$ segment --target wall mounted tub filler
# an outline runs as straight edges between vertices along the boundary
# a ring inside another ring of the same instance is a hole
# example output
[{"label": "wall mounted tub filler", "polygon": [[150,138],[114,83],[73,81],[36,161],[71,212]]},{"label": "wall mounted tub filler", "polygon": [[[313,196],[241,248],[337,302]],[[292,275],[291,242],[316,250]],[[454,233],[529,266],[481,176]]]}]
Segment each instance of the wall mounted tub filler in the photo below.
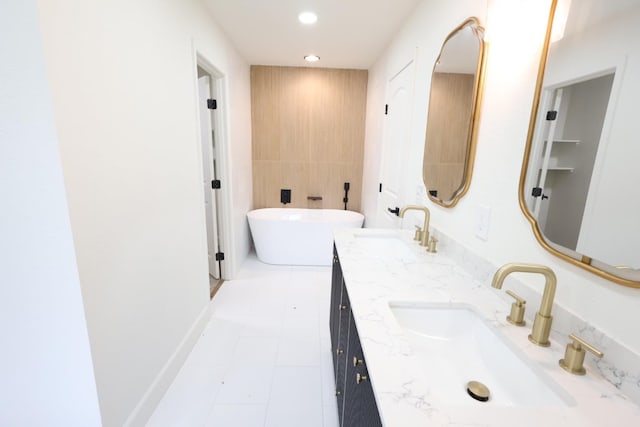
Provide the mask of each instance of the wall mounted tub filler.
[{"label": "wall mounted tub filler", "polygon": [[344,188],[345,194],[343,200],[344,206],[344,210],[347,210],[348,196],[348,192],[350,188],[350,184],[349,182],[345,182],[344,184]]}]

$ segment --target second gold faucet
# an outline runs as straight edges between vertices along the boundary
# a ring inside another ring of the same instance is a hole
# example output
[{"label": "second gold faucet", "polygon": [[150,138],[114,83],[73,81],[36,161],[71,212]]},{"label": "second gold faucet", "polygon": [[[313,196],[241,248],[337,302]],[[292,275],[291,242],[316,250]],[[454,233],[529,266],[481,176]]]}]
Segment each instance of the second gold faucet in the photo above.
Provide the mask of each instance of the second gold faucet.
[{"label": "second gold faucet", "polygon": [[416,210],[424,212],[424,222],[423,227],[421,231],[420,238],[420,245],[427,247],[429,240],[429,230],[430,212],[428,208],[423,206],[415,205],[408,205],[403,207],[400,211],[398,215],[399,217],[403,218],[407,210]]}]

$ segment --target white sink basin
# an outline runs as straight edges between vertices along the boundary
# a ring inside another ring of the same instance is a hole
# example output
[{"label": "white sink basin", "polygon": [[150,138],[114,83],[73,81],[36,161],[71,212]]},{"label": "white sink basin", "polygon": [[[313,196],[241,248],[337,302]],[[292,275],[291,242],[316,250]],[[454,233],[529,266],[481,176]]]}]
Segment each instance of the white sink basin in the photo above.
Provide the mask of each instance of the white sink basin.
[{"label": "white sink basin", "polygon": [[[503,336],[499,330],[491,325],[470,306],[466,305],[399,303],[390,302],[389,306],[400,326],[407,332],[411,349],[423,360],[423,374],[431,386],[431,393],[444,404],[469,406],[478,405],[531,407],[546,406],[568,406],[574,404],[573,399],[538,367],[528,360],[526,356]],[[480,402],[470,397],[466,390],[468,381],[479,381],[490,389],[490,399],[486,402]]]},{"label": "white sink basin", "polygon": [[367,249],[374,256],[389,259],[394,259],[402,261],[416,261],[416,256],[406,244],[406,243],[394,235],[381,235],[359,234],[354,234],[355,237],[358,243]]}]

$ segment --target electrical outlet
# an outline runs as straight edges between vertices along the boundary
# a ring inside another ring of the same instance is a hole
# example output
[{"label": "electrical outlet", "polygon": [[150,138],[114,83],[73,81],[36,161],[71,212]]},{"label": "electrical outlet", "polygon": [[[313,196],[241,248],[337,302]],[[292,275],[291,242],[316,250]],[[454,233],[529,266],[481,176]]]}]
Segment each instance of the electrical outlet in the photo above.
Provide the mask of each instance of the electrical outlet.
[{"label": "electrical outlet", "polygon": [[476,237],[482,240],[487,241],[489,236],[490,220],[491,214],[491,208],[487,206],[478,206],[476,210]]}]

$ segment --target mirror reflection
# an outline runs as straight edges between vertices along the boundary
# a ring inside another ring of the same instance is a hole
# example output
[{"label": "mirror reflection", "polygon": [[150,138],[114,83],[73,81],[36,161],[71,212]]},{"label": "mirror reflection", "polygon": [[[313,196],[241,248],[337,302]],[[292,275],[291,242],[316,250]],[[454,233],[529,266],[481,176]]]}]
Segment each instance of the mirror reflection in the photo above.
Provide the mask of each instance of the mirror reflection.
[{"label": "mirror reflection", "polygon": [[430,199],[443,206],[453,207],[468,188],[471,176],[475,146],[475,136],[478,118],[477,112],[479,103],[484,54],[483,30],[475,18],[470,18],[452,32],[445,41],[433,69],[430,93],[423,165],[423,178]]},{"label": "mirror reflection", "polygon": [[[640,130],[640,122],[635,114],[637,101],[640,96],[640,50],[636,47],[640,36],[640,0],[583,0],[567,4],[559,0],[554,19],[545,70],[530,134],[529,149],[524,165],[521,198],[540,242],[553,253],[609,279],[629,286],[640,287],[640,202],[634,187],[640,180],[640,169],[636,164],[640,154],[640,145],[637,141]],[[568,12],[564,17],[559,14],[563,10]]]}]

